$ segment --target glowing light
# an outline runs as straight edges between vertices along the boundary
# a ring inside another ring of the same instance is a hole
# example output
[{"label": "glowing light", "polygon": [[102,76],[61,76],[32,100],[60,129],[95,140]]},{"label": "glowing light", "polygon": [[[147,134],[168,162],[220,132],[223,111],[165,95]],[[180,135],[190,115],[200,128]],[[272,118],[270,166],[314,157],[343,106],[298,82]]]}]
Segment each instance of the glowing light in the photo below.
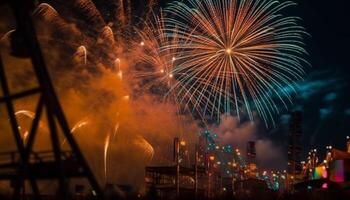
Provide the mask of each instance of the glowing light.
[{"label": "glowing light", "polygon": [[123,72],[121,71],[120,70],[117,74],[118,78],[122,80],[123,78]]},{"label": "glowing light", "polygon": [[123,100],[127,101],[130,100],[130,96],[129,95],[125,95],[123,98]]},{"label": "glowing light", "polygon": [[71,133],[75,133],[76,130],[85,126],[88,125],[89,121],[86,119],[82,119],[84,120],[81,120],[75,124],[71,130]]},{"label": "glowing light", "polygon": [[316,167],[314,171],[313,178],[316,179],[326,178],[328,177],[328,173],[325,166],[319,166],[321,167]]},{"label": "glowing light", "polygon": [[104,150],[104,172],[106,183],[107,181],[107,164],[108,152],[110,141],[110,134],[108,134],[105,139]]},{"label": "glowing light", "polygon": [[182,140],[180,142],[181,147],[182,146],[186,146],[186,141]]},{"label": "glowing light", "polygon": [[330,166],[330,180],[338,183],[340,182],[344,182],[345,178],[344,167],[344,161],[342,160],[336,160],[332,162]]},{"label": "glowing light", "polygon": [[307,54],[303,47],[302,40],[305,33],[302,27],[298,25],[298,17],[283,17],[280,11],[296,3],[289,1],[279,3],[272,0],[243,1],[235,0],[186,0],[172,2],[165,11],[172,16],[164,19],[169,28],[164,29],[169,38],[164,41],[178,40],[177,44],[164,42],[161,49],[175,52],[170,55],[176,55],[176,64],[172,70],[177,76],[176,78],[178,82],[173,88],[182,101],[191,106],[201,114],[219,118],[223,112],[236,114],[239,118],[243,109],[250,119],[253,120],[253,111],[257,112],[266,123],[273,120],[274,113],[279,113],[278,103],[287,108],[291,103],[292,93],[296,91],[295,83],[304,77],[303,63],[307,63],[301,56]]},{"label": "glowing light", "polygon": [[115,128],[114,126],[113,138],[112,139],[114,140],[119,129],[119,123],[116,123]]},{"label": "glowing light", "polygon": [[214,161],[215,159],[215,157],[213,156],[209,156],[209,160],[211,161]]},{"label": "glowing light", "polygon": [[[77,122],[70,131],[72,135],[73,134],[76,134],[76,131],[81,128],[89,124],[89,120],[85,118],[86,119],[83,119]],[[61,144],[62,146],[66,144],[67,140],[66,137],[62,142]]]},{"label": "glowing light", "polygon": [[152,160],[154,155],[154,149],[150,143],[144,138],[142,136],[138,135],[133,141],[133,145],[134,144],[144,150],[144,151],[148,156],[149,160]]},{"label": "glowing light", "polygon": [[[20,111],[16,111],[15,114],[16,118],[21,118],[21,116],[24,116],[32,120],[35,118],[35,113],[28,110],[18,110]],[[23,142],[26,143],[29,135],[29,130],[22,128],[19,124],[18,128],[22,135],[21,134]],[[42,122],[39,121],[39,127],[41,127],[42,129],[43,125]]]},{"label": "glowing light", "polygon": [[328,183],[323,183],[322,185],[322,189],[327,189],[328,187]]},{"label": "glowing light", "polygon": [[29,133],[28,129],[27,131],[25,131],[23,135],[23,139],[24,143],[26,143]]},{"label": "glowing light", "polygon": [[24,115],[32,119],[34,119],[35,115],[35,113],[27,110],[20,110],[16,112],[15,113],[16,116],[20,115]]},{"label": "glowing light", "polygon": [[143,41],[139,44],[142,46],[146,45],[145,44]]},{"label": "glowing light", "polygon": [[82,46],[78,47],[74,55],[74,59],[79,62],[81,60],[83,60],[83,64],[86,65],[87,63],[87,51],[85,46]]}]

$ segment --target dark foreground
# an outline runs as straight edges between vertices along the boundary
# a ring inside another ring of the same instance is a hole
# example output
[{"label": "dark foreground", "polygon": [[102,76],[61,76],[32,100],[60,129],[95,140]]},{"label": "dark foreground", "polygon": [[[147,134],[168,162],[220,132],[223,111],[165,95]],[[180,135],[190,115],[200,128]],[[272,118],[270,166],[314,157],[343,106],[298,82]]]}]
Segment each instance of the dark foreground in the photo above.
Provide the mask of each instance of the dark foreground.
[{"label": "dark foreground", "polygon": [[[166,197],[153,197],[148,195],[144,196],[136,195],[122,196],[109,194],[104,197],[96,197],[92,195],[72,195],[67,199],[76,200],[173,200],[171,199],[192,200],[196,199],[199,200],[261,200],[350,200],[350,191],[341,192],[337,191],[321,190],[316,191],[304,191],[292,193],[286,193],[270,192],[272,191],[262,193],[256,192],[249,192],[245,194],[235,195],[237,196],[228,195],[215,198],[202,198],[200,197],[196,198],[193,196],[184,196],[177,198],[172,196]],[[46,195],[48,196],[42,196],[42,200],[61,200],[61,197],[52,196]],[[9,195],[4,195],[0,194],[0,200],[9,200],[15,199]],[[21,200],[35,200],[35,198],[31,196],[22,196],[17,198]]]}]

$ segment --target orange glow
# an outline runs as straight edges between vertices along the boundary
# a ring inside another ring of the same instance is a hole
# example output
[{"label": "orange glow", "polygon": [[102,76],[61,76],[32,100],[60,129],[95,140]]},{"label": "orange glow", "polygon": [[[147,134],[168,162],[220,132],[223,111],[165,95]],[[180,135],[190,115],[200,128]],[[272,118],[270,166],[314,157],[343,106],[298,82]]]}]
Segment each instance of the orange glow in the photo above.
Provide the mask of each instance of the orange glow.
[{"label": "orange glow", "polygon": [[215,157],[214,156],[210,156],[209,159],[210,161],[214,161],[215,159]]},{"label": "orange glow", "polygon": [[182,140],[181,142],[180,140],[180,145],[182,146],[186,146],[186,141]]}]

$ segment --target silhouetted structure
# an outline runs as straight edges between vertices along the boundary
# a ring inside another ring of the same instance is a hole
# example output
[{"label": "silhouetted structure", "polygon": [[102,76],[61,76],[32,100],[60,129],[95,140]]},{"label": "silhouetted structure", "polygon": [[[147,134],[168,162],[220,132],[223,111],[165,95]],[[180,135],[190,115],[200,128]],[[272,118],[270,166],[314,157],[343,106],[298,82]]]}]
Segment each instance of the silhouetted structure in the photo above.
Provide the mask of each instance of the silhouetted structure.
[{"label": "silhouetted structure", "polygon": [[[195,183],[196,177],[196,168],[189,168],[180,166],[179,169],[175,166],[158,166],[156,167],[146,167],[146,173],[145,180],[148,191],[148,193],[154,195],[159,198],[164,199],[174,199],[177,197],[194,197],[196,188],[197,187],[198,196],[202,196],[202,197],[206,194],[207,184],[206,177],[207,177],[205,168],[199,167],[197,169],[197,176],[198,183]],[[175,180],[178,179],[178,182]]]},{"label": "silhouetted structure", "polygon": [[247,143],[247,151],[246,149],[247,163],[248,165],[252,164],[256,164],[255,160],[256,156],[256,150],[255,143],[254,141],[250,141],[248,142]]},{"label": "silhouetted structure", "polygon": [[[9,180],[14,189],[14,199],[19,199],[21,191],[23,191],[25,186],[25,180],[29,180],[35,199],[41,199],[37,183],[38,180],[48,179],[51,180],[58,180],[59,189],[58,193],[59,199],[68,199],[68,178],[77,177],[82,177],[87,178],[93,189],[93,193],[100,195],[101,190],[94,176],[71,133],[69,126],[55,92],[48,73],[30,16],[31,9],[35,7],[35,3],[31,1],[12,0],[7,2],[1,1],[1,3],[10,3],[17,23],[16,30],[11,34],[12,55],[19,57],[27,57],[31,59],[36,78],[38,81],[38,87],[17,93],[11,93],[2,61],[0,56],[0,78],[3,97],[0,98],[0,102],[6,104],[7,112],[9,116],[9,120],[17,148],[17,152],[2,153],[0,157],[2,161],[0,165],[0,179],[5,180]],[[14,101],[33,95],[39,95],[39,100],[37,104],[36,113],[29,132],[27,143],[24,143],[20,134],[14,108]],[[45,110],[51,141],[52,150],[47,152],[33,152],[33,146],[37,132],[39,122]],[[70,150],[66,151],[62,151],[59,136],[60,131],[66,140]]]},{"label": "silhouetted structure", "polygon": [[294,111],[291,116],[290,127],[288,153],[288,174],[293,177],[294,177],[298,174],[300,174],[302,170],[301,161],[301,153],[302,149],[301,146],[302,128],[302,112],[298,111]]}]

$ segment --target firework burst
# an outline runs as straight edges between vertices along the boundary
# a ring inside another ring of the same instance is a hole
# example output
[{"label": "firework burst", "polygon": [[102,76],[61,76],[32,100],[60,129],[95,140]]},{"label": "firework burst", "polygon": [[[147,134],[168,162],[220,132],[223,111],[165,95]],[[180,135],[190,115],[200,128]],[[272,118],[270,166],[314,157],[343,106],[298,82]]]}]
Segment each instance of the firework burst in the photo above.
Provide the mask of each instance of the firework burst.
[{"label": "firework burst", "polygon": [[[178,41],[174,33],[172,38],[168,37],[165,31],[165,26],[162,13],[159,18],[154,14],[152,19],[146,21],[142,29],[137,31],[138,34],[141,41],[142,52],[140,55],[139,59],[143,62],[152,66],[152,69],[147,68],[146,70],[142,71],[136,71],[134,75],[138,78],[153,77],[151,78],[155,78],[144,87],[148,89],[153,86],[159,87],[159,85],[163,85],[167,87],[171,87],[173,82],[172,80],[173,76],[172,72],[174,68],[174,63],[176,59],[173,55],[177,54],[175,53],[176,49],[168,49],[161,51],[161,48],[168,45],[170,46],[178,44]],[[169,96],[166,93],[165,97]]]},{"label": "firework burst", "polygon": [[177,101],[185,104],[192,109],[197,111],[203,116],[218,117],[223,113],[236,114],[239,118],[242,113],[246,113],[251,120],[255,111],[264,119],[265,123],[273,119],[273,114],[279,112],[279,105],[286,107],[291,103],[292,95],[285,88],[295,91],[295,82],[304,76],[303,64],[307,63],[302,57],[306,52],[303,47],[303,37],[305,33],[304,29],[298,25],[298,17],[285,17],[280,13],[283,9],[295,4],[289,1],[281,3],[271,0],[244,0],[240,1],[234,0],[188,0],[184,2],[177,1],[169,5],[166,10],[165,25],[159,26],[161,34],[171,38],[165,41],[176,39],[177,43],[161,42],[157,50],[166,54],[166,61],[170,57],[176,58],[169,73],[177,82],[169,89],[176,92]]},{"label": "firework burst", "polygon": [[150,92],[153,94],[162,96],[161,100],[164,102],[170,103],[176,107],[180,124],[182,120],[181,117],[182,113],[189,111],[204,121],[204,117],[197,106],[190,106],[196,104],[195,99],[191,97],[194,95],[195,91],[189,91],[189,89],[178,80],[174,73],[174,69],[176,69],[177,55],[181,55],[180,48],[165,48],[176,46],[180,44],[179,38],[177,36],[178,32],[176,28],[168,29],[162,10],[158,16],[153,13],[153,18],[147,19],[141,29],[137,29],[138,36],[142,43],[141,47],[142,51],[139,55],[139,59],[145,64],[151,67],[145,67],[144,69],[133,72],[134,75],[137,79],[146,80],[142,88],[143,92]]}]

